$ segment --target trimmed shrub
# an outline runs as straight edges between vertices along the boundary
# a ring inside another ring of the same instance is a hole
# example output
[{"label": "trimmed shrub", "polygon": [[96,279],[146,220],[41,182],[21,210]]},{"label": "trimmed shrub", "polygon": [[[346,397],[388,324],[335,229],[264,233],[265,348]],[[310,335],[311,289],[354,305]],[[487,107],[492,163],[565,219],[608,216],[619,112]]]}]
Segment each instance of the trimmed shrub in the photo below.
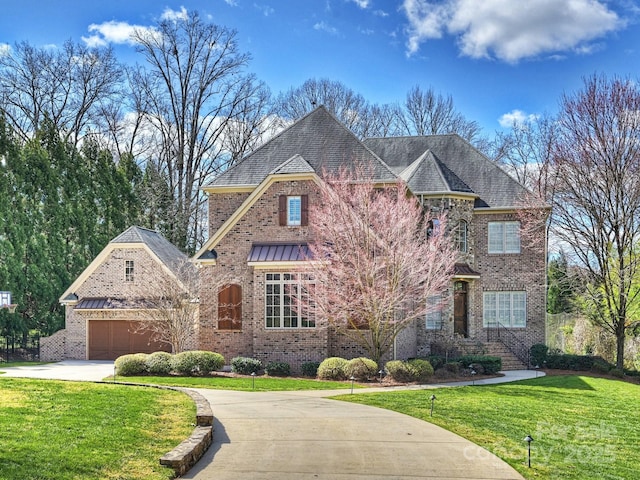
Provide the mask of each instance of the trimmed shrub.
[{"label": "trimmed shrub", "polygon": [[355,358],[348,361],[344,368],[345,377],[349,378],[353,377],[358,380],[368,380],[373,377],[375,377],[378,371],[377,363],[370,359],[363,357]]},{"label": "trimmed shrub", "polygon": [[444,368],[444,370],[453,375],[457,375],[460,373],[461,365],[460,363],[456,361],[457,362],[449,362],[445,363]]},{"label": "trimmed shrub", "polygon": [[439,369],[443,367],[445,363],[445,358],[439,355],[430,355],[425,358],[432,366],[434,370],[434,371]]},{"label": "trimmed shrub", "polygon": [[171,366],[173,371],[181,375],[190,376],[199,373],[197,368],[198,364],[195,352],[191,351],[186,351],[178,353],[173,356]]},{"label": "trimmed shrub", "polygon": [[428,360],[420,359],[413,359],[408,361],[409,364],[418,382],[423,382],[429,380],[433,376],[434,372],[434,368]]},{"label": "trimmed shrub", "polygon": [[596,358],[593,363],[591,369],[591,371],[595,373],[606,374],[610,372],[613,368],[609,363],[604,360],[600,358]]},{"label": "trimmed shrub", "polygon": [[400,360],[393,360],[385,363],[385,369],[393,380],[400,382],[409,382],[413,381],[413,377],[408,363]]},{"label": "trimmed shrub", "polygon": [[614,377],[619,378],[623,378],[624,376],[624,372],[621,370],[617,368],[614,368],[610,370],[609,374]]},{"label": "trimmed shrub", "polygon": [[329,357],[321,362],[317,371],[318,378],[326,380],[343,380],[347,378],[344,370],[348,362],[346,359],[339,357]]},{"label": "trimmed shrub", "polygon": [[[458,358],[457,360],[463,367],[467,367],[470,365],[480,365],[484,369],[484,373],[489,375],[494,374],[498,372],[502,369],[502,360],[500,357],[488,356],[482,356],[469,355]],[[479,369],[475,370],[479,373]]]},{"label": "trimmed shrub", "polygon": [[320,364],[320,362],[306,362],[301,365],[301,371],[303,376],[315,378],[317,376],[317,372]]},{"label": "trimmed shrub", "polygon": [[246,357],[234,357],[231,362],[232,372],[243,375],[249,375],[253,373],[258,373],[262,368],[262,364],[260,360]]},{"label": "trimmed shrub", "polygon": [[224,357],[220,354],[215,352],[207,351],[195,351],[197,357],[198,369],[201,374],[208,374],[214,371],[221,369],[225,364]]},{"label": "trimmed shrub", "polygon": [[119,375],[126,376],[141,375],[147,373],[146,360],[148,354],[138,353],[136,354],[129,354],[118,357],[115,361],[116,374]]},{"label": "trimmed shrub", "polygon": [[543,344],[533,344],[530,349],[530,355],[531,365],[534,366],[543,367],[547,359],[548,351],[549,349],[547,345]]},{"label": "trimmed shrub", "polygon": [[149,354],[146,360],[146,369],[149,374],[158,375],[167,375],[171,372],[172,368],[171,364],[172,360],[172,355],[169,353],[160,351]]},{"label": "trimmed shrub", "polygon": [[415,382],[426,381],[433,376],[434,372],[433,368],[427,360],[417,359],[412,359],[414,360],[404,361],[396,360],[387,362],[385,367],[390,376],[396,381],[401,382]]},{"label": "trimmed shrub", "polygon": [[224,364],[224,360],[223,356],[215,352],[203,351],[186,351],[174,355],[172,359],[172,370],[181,375],[191,376],[200,375],[206,375],[213,371],[221,368]]},{"label": "trimmed shrub", "polygon": [[290,375],[290,367],[289,363],[283,362],[270,362],[266,365],[265,370],[266,374],[270,376],[275,376],[284,377]]},{"label": "trimmed shrub", "polygon": [[583,355],[563,354],[548,354],[546,368],[555,369],[571,370],[580,371],[588,371],[592,368],[595,357]]}]

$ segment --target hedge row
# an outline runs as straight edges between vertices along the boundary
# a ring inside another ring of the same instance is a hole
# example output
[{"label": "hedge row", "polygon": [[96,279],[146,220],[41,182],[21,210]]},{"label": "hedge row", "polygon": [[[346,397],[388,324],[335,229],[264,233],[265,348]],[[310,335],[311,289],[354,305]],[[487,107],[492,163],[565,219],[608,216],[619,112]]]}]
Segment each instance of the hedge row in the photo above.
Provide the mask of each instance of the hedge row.
[{"label": "hedge row", "polygon": [[203,351],[187,351],[173,355],[166,352],[155,352],[151,354],[137,353],[139,354],[129,354],[118,357],[115,362],[116,374],[123,376],[143,375],[147,374],[160,375],[167,375],[171,373],[175,373],[186,376],[191,376],[206,375],[223,367],[225,362],[223,356],[215,352]]}]

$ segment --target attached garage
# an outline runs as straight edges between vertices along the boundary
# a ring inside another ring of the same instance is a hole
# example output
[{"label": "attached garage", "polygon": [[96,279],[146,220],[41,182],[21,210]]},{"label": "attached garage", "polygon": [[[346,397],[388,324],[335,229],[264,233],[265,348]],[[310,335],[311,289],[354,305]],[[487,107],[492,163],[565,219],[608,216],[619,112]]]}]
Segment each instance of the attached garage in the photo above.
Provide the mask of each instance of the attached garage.
[{"label": "attached garage", "polygon": [[146,332],[143,333],[137,332],[137,322],[120,320],[90,320],[88,331],[89,338],[88,359],[93,360],[113,360],[122,355],[133,353],[151,353],[157,351],[171,351],[170,345],[164,343],[152,342],[150,339],[150,333]]}]

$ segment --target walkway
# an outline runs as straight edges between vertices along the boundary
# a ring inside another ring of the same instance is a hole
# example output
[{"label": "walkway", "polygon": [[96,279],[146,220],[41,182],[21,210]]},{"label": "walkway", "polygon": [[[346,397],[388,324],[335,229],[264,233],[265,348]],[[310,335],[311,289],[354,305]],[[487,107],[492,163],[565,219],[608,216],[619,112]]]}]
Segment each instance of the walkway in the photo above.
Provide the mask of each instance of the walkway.
[{"label": "walkway", "polygon": [[[461,437],[429,423],[401,414],[372,407],[324,398],[336,394],[348,394],[350,390],[282,392],[242,392],[198,389],[211,403],[214,415],[214,443],[197,465],[182,478],[198,480],[298,480],[317,479],[322,480],[511,479],[523,479],[516,471],[496,456]],[[0,368],[8,376],[94,381],[98,375],[106,376],[113,373],[113,362],[68,362],[30,367]],[[525,379],[539,375],[534,371],[507,372],[505,377],[474,381],[476,385]],[[417,387],[425,390],[425,403],[428,403],[428,389],[469,384],[473,382],[460,382]],[[390,391],[389,387],[365,391]]]}]

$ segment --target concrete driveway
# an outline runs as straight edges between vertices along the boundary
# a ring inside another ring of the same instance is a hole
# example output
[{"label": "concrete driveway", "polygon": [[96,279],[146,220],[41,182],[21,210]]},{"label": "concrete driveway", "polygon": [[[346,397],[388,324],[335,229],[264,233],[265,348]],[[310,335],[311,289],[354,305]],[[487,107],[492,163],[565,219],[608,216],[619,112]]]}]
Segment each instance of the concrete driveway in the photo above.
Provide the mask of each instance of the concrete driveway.
[{"label": "concrete driveway", "polygon": [[3,372],[0,377],[11,377],[32,378],[79,381],[100,381],[114,373],[114,361],[80,360],[66,360],[60,362],[29,366],[9,367],[3,367],[0,363],[0,372]]},{"label": "concrete driveway", "polygon": [[[242,392],[197,390],[211,402],[214,414],[214,442],[203,458],[182,478],[198,480],[295,480],[318,479],[332,480],[501,479],[523,479],[521,475],[496,456],[461,437],[429,423],[401,414],[377,408],[322,398],[318,392]],[[429,396],[425,390],[425,403]]]},{"label": "concrete driveway", "polygon": [[[297,480],[318,479],[323,480],[510,479],[524,480],[513,468],[486,450],[454,434],[434,425],[396,412],[324,398],[331,395],[348,394],[350,390],[330,391],[275,392],[243,392],[197,389],[210,402],[214,416],[214,441],[207,453],[183,478],[198,480]],[[113,361],[64,361],[50,364],[25,367],[0,368],[3,376],[92,381],[99,381],[113,373]],[[475,381],[476,385],[518,380],[538,376],[536,371],[507,372],[505,377]],[[427,388],[455,386],[472,382],[432,385]],[[430,393],[425,389],[425,403]]]}]

